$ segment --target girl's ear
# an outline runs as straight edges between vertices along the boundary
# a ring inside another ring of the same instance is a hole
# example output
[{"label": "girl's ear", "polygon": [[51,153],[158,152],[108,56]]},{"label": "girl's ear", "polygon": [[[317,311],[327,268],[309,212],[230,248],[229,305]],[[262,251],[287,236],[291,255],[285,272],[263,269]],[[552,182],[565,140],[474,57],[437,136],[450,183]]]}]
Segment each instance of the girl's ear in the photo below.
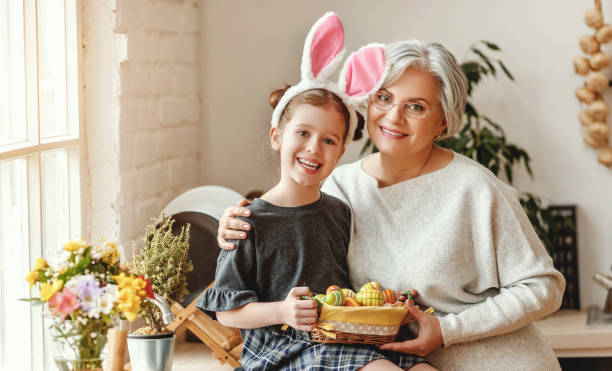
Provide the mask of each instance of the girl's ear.
[{"label": "girl's ear", "polygon": [[271,147],[272,147],[274,151],[280,151],[281,143],[281,139],[282,135],[281,134],[281,130],[277,127],[272,127],[270,130],[270,137]]}]

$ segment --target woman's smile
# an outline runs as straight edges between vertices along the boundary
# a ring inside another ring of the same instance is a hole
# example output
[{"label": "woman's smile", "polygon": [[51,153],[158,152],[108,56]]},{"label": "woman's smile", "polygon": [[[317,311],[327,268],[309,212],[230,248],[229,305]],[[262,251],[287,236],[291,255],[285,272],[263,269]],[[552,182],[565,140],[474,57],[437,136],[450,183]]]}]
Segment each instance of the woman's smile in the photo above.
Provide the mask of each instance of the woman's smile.
[{"label": "woman's smile", "polygon": [[402,132],[397,130],[391,129],[391,128],[380,125],[379,128],[382,134],[386,137],[392,139],[403,139],[403,138],[408,136],[408,134]]}]

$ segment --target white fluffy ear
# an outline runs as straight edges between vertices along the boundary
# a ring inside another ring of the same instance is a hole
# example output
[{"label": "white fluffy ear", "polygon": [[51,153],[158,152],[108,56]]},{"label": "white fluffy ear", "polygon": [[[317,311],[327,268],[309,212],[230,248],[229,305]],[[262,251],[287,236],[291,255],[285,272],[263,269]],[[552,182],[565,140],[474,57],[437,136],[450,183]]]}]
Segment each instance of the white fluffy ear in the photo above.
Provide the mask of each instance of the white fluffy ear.
[{"label": "white fluffy ear", "polygon": [[303,51],[301,70],[301,74],[302,80],[315,80],[324,81],[330,76],[341,61],[344,53],[343,47],[344,39],[344,33],[343,26],[338,16],[333,12],[326,12],[313,26],[307,36]]},{"label": "white fluffy ear", "polygon": [[352,102],[359,103],[365,99],[380,88],[388,72],[388,68],[384,52],[384,44],[376,43],[371,43],[352,53],[346,61],[339,75],[339,84],[340,90],[346,94]]}]

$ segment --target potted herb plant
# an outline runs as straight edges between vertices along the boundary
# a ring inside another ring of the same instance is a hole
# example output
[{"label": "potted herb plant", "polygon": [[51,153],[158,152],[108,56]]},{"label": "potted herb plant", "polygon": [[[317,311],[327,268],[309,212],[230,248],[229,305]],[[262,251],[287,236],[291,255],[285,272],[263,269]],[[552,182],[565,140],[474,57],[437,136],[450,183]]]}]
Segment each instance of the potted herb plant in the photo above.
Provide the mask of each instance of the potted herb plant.
[{"label": "potted herb plant", "polygon": [[130,272],[151,285],[152,292],[148,294],[149,299],[142,302],[138,309],[139,316],[144,319],[147,325],[128,334],[128,349],[132,369],[139,370],[156,370],[165,371],[171,369],[175,338],[174,331],[169,330],[166,326],[175,319],[170,306],[175,301],[181,302],[187,291],[187,282],[185,274],[193,269],[189,256],[190,224],[183,226],[178,234],[173,233],[174,219],[162,215],[162,217],[146,227],[143,246],[137,254],[129,268]]}]

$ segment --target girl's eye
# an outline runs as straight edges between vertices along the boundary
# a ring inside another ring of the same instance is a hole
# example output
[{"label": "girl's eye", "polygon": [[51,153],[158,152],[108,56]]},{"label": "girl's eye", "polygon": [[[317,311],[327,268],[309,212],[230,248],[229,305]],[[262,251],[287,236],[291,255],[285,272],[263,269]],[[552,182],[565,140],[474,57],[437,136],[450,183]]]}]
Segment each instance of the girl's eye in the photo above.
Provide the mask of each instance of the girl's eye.
[{"label": "girl's eye", "polygon": [[425,111],[425,107],[419,104],[415,103],[409,103],[405,105],[404,106],[406,111],[411,112],[417,113],[421,113]]},{"label": "girl's eye", "polygon": [[297,133],[298,135],[303,136],[308,136],[308,132],[305,130],[299,130]]},{"label": "girl's eye", "polygon": [[322,141],[327,144],[333,145],[335,144],[334,140],[333,140],[329,138],[326,138]]}]

